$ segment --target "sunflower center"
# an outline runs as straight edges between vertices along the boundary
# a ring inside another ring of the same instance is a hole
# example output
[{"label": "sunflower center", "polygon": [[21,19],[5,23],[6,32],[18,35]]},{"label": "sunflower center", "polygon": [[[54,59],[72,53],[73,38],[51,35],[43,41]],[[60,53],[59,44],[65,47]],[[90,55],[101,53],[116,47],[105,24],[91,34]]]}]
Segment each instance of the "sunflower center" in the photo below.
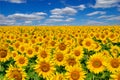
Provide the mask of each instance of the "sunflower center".
[{"label": "sunflower center", "polygon": [[51,41],[51,46],[55,46],[56,42],[55,41]]},{"label": "sunflower center", "polygon": [[62,53],[58,53],[56,54],[56,58],[60,63],[62,61],[64,57]]},{"label": "sunflower center", "polygon": [[67,61],[69,65],[69,66],[73,66],[77,63],[75,59],[76,58],[69,58]]},{"label": "sunflower center", "polygon": [[114,38],[115,37],[113,33],[112,35],[111,33],[110,38]]},{"label": "sunflower center", "polygon": [[39,47],[36,46],[35,49],[36,53],[37,51],[38,53]]},{"label": "sunflower center", "polygon": [[86,43],[86,46],[90,46],[91,44],[90,40],[89,42],[88,40]]},{"label": "sunflower center", "polygon": [[20,71],[16,70],[13,70],[11,76],[12,74],[12,78],[14,78],[16,80],[22,80],[22,73],[21,75]]},{"label": "sunflower center", "polygon": [[71,73],[71,78],[74,80],[79,80],[80,76],[79,71],[74,71],[72,72]]},{"label": "sunflower center", "polygon": [[28,50],[28,54],[32,55],[31,54],[34,52],[32,50]]},{"label": "sunflower center", "polygon": [[47,55],[46,51],[42,51],[41,53],[41,57],[44,58],[48,57],[47,56]]},{"label": "sunflower center", "polygon": [[43,62],[42,61],[40,68],[43,72],[48,72],[50,70],[50,66],[49,63]]},{"label": "sunflower center", "polygon": [[17,48],[19,48],[20,44],[18,43],[16,43],[15,46]]},{"label": "sunflower center", "polygon": [[59,45],[59,49],[63,51],[64,50],[66,49],[66,45],[64,43],[60,43]]},{"label": "sunflower center", "polygon": [[74,52],[75,56],[79,56],[80,55],[80,51],[79,50],[75,50]]},{"label": "sunflower center", "polygon": [[120,72],[118,75],[118,80],[120,80]]},{"label": "sunflower center", "polygon": [[0,58],[5,58],[7,55],[7,50],[5,50],[1,49],[0,52]]},{"label": "sunflower center", "polygon": [[110,63],[113,68],[118,68],[120,64],[118,60],[119,59],[112,59]]},{"label": "sunflower center", "polygon": [[102,66],[102,62],[99,60],[94,60],[92,64],[93,67],[98,68]]},{"label": "sunflower center", "polygon": [[25,63],[25,59],[24,58],[20,58],[19,61],[20,64],[24,64]]},{"label": "sunflower center", "polygon": [[26,50],[25,49],[22,45],[21,50],[22,51]]}]

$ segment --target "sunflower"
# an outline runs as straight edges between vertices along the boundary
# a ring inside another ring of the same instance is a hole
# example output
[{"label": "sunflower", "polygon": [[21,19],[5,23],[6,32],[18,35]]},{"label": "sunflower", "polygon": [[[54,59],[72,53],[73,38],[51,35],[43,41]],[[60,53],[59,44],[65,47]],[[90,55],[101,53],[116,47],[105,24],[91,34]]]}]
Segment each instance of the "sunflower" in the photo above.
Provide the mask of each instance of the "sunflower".
[{"label": "sunflower", "polygon": [[67,46],[65,42],[62,42],[58,44],[58,49],[61,51],[65,51],[67,48]]},{"label": "sunflower", "polygon": [[56,51],[53,57],[53,60],[55,64],[60,65],[64,65],[65,63],[65,57],[66,57],[65,53],[58,51]]},{"label": "sunflower", "polygon": [[79,46],[76,46],[78,47],[74,48],[72,53],[76,58],[78,60],[82,59],[84,54],[83,55],[84,50],[83,52],[83,47]]},{"label": "sunflower", "polygon": [[107,69],[111,72],[120,71],[120,57],[114,57],[116,58],[110,57],[108,58],[107,59],[107,66],[106,64]]},{"label": "sunflower", "polygon": [[101,50],[101,54],[106,57],[110,57],[110,53],[106,50],[103,50],[102,52]]},{"label": "sunflower", "polygon": [[48,49],[41,48],[38,53],[37,55],[38,59],[39,60],[43,60],[48,59],[46,60],[50,59],[51,55],[50,57],[50,50]]},{"label": "sunflower", "polygon": [[50,80],[67,80],[66,77],[66,75],[57,73],[53,76],[52,77]]},{"label": "sunflower", "polygon": [[110,51],[113,56],[115,57],[119,54],[120,50],[120,48],[117,46],[111,46],[111,47]]},{"label": "sunflower", "polygon": [[26,74],[23,69],[11,66],[10,66],[8,70],[6,71],[6,75],[5,75],[7,79],[5,80],[13,80],[11,79],[20,80],[25,80],[26,76]]},{"label": "sunflower", "polygon": [[31,58],[35,56],[35,51],[33,47],[31,46],[27,48],[25,52],[27,57]]},{"label": "sunflower", "polygon": [[120,80],[120,72],[116,72],[110,75],[112,79],[113,80]]},{"label": "sunflower", "polygon": [[12,51],[11,54],[12,52],[11,57],[14,59],[17,57],[18,53],[17,51]]},{"label": "sunflower", "polygon": [[94,42],[91,38],[87,38],[83,41],[82,45],[83,43],[83,47],[88,49],[89,50],[93,49],[94,43]]},{"label": "sunflower", "polygon": [[112,41],[117,38],[115,34],[116,33],[111,33],[113,32],[109,33],[108,38]]},{"label": "sunflower", "polygon": [[27,44],[21,43],[20,47],[19,45],[19,50],[22,54],[25,53],[27,46]]},{"label": "sunflower", "polygon": [[66,74],[67,78],[70,80],[84,80],[86,78],[85,74],[86,74],[82,69],[81,67],[75,66],[73,67],[72,67],[66,70],[68,71]]},{"label": "sunflower", "polygon": [[66,69],[70,67],[72,67],[76,65],[79,65],[80,64],[78,60],[73,56],[69,55],[67,55],[65,59],[65,64],[66,68],[65,66]]},{"label": "sunflower", "polygon": [[43,78],[46,78],[46,80],[50,79],[52,76],[53,74],[54,76],[54,70],[55,70],[53,65],[52,62],[47,61],[43,60],[44,61],[37,61],[37,65],[36,63],[34,70],[35,68],[35,70],[38,74],[40,77],[42,74]]},{"label": "sunflower", "polygon": [[97,53],[95,54],[90,56],[90,57],[87,63],[87,67],[90,71],[95,73],[96,74],[100,72],[103,72],[105,70],[105,66],[106,62],[105,64],[105,59],[101,53]]},{"label": "sunflower", "polygon": [[0,47],[0,62],[4,62],[8,60],[11,56],[10,55],[10,51],[4,48],[5,47]]},{"label": "sunflower", "polygon": [[93,44],[95,44],[94,47],[94,51],[99,51],[101,48],[100,44],[96,42]]},{"label": "sunflower", "polygon": [[15,59],[16,63],[15,61],[15,64],[20,67],[25,66],[27,66],[28,62],[28,60],[25,56],[21,55],[18,55]]}]

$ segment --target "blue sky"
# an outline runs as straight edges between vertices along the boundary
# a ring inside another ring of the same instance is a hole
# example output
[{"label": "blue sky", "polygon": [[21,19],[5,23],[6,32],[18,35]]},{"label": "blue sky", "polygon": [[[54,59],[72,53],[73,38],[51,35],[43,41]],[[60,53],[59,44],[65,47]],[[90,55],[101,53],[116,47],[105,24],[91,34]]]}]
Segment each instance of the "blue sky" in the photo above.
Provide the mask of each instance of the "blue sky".
[{"label": "blue sky", "polygon": [[120,24],[120,0],[0,0],[0,25],[115,25]]}]

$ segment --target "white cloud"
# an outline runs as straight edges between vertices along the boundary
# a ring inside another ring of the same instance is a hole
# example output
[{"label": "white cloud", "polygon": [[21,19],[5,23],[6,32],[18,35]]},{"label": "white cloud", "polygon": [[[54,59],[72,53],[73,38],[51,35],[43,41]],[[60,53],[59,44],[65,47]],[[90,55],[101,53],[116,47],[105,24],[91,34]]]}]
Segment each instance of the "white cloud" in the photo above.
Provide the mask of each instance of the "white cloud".
[{"label": "white cloud", "polygon": [[52,14],[59,15],[64,15],[62,14],[67,15],[75,15],[77,12],[77,10],[73,8],[69,7],[64,7],[66,8],[63,8],[59,9],[61,8],[56,8],[52,10],[51,11]]},{"label": "white cloud", "polygon": [[94,11],[96,12],[88,13],[87,16],[91,16],[99,14],[103,15],[101,14],[106,14],[106,12],[102,11]]},{"label": "white cloud", "polygon": [[64,16],[58,15],[51,15],[50,18],[64,18]]},{"label": "white cloud", "polygon": [[120,16],[116,16],[112,17],[107,19],[108,20],[115,20],[120,21]]},{"label": "white cloud", "polygon": [[81,4],[83,5],[76,6],[72,6],[70,7],[74,8],[81,10],[84,10],[86,8],[85,5]]},{"label": "white cloud", "polygon": [[75,20],[75,18],[68,18],[64,21],[69,22],[71,22]]},{"label": "white cloud", "polygon": [[14,3],[25,3],[27,1],[25,0],[9,0],[9,2]]},{"label": "white cloud", "polygon": [[103,22],[91,20],[89,20],[89,22],[88,20],[86,24],[89,25],[104,25],[106,23]]},{"label": "white cloud", "polygon": [[18,3],[16,4],[22,3],[26,3],[26,0],[0,0],[1,1],[6,1],[12,3]]},{"label": "white cloud", "polygon": [[40,12],[36,12],[36,13],[29,14],[17,13],[13,14],[8,16],[8,18],[18,20],[40,20],[45,18],[45,14],[47,13]]},{"label": "white cloud", "polygon": [[9,25],[7,24],[12,25],[16,22],[15,20],[11,20],[4,16],[5,15],[0,14],[0,25]]},{"label": "white cloud", "polygon": [[69,18],[65,19],[47,19],[45,23],[49,23],[60,22],[71,22],[75,20],[74,18]]},{"label": "white cloud", "polygon": [[105,19],[110,18],[116,16],[114,15],[102,15],[104,16],[99,16],[98,19]]},{"label": "white cloud", "polygon": [[[40,21],[45,18],[47,14],[42,12],[37,12],[29,14],[17,13],[13,14],[6,16],[5,16],[1,14],[0,15],[0,25],[18,25],[30,24],[34,21]],[[24,23],[25,24],[23,24],[23,23]]]},{"label": "white cloud", "polygon": [[112,15],[102,15],[104,16],[99,16],[98,19],[102,19],[109,20],[115,20],[120,21],[120,16]]},{"label": "white cloud", "polygon": [[31,21],[25,21],[25,24],[31,24],[33,22]]},{"label": "white cloud", "polygon": [[108,8],[118,6],[118,4],[120,1],[120,0],[96,0],[96,4],[92,7],[97,8]]}]

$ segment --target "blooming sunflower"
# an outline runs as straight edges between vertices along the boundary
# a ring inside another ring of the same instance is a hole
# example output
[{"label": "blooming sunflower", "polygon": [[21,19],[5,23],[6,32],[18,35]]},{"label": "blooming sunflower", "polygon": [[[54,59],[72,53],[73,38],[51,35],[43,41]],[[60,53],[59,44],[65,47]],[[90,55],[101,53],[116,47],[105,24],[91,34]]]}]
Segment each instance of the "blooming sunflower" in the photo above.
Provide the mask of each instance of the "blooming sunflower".
[{"label": "blooming sunflower", "polygon": [[25,56],[21,55],[18,55],[15,59],[16,63],[15,61],[15,64],[20,67],[25,66],[28,64],[28,60]]},{"label": "blooming sunflower", "polygon": [[78,60],[82,59],[84,54],[82,53],[84,52],[82,47],[80,46],[76,46],[78,47],[74,48],[72,53],[76,58]]},{"label": "blooming sunflower", "polygon": [[86,74],[82,69],[81,67],[75,66],[73,67],[69,67],[71,68],[67,69],[68,73],[67,71],[66,75],[69,80],[84,80],[86,76],[84,75]]},{"label": "blooming sunflower", "polygon": [[50,50],[48,49],[41,48],[38,53],[37,56],[39,61],[40,60],[45,60],[45,59],[49,60],[51,56],[50,55]]},{"label": "blooming sunflower", "polygon": [[6,70],[6,75],[5,75],[7,79],[8,80],[13,80],[11,79],[20,80],[25,80],[26,76],[26,74],[23,69],[14,67],[12,66],[11,65],[7,71]]},{"label": "blooming sunflower", "polygon": [[11,57],[14,59],[17,57],[18,53],[17,51],[12,51],[11,54],[12,52]]},{"label": "blooming sunflower", "polygon": [[50,79],[52,76],[53,74],[54,76],[54,70],[55,70],[53,65],[52,62],[47,61],[43,60],[44,61],[37,61],[37,65],[36,63],[34,70],[35,68],[35,70],[38,74],[40,77],[42,74],[43,78],[46,78],[46,80]]},{"label": "blooming sunflower", "polygon": [[66,69],[73,66],[78,65],[80,64],[78,60],[73,56],[69,55],[67,55],[65,60],[65,64],[66,68],[65,66]]},{"label": "blooming sunflower", "polygon": [[112,79],[113,80],[120,80],[120,72],[116,72],[110,75]]},{"label": "blooming sunflower", "polygon": [[96,73],[96,74],[105,70],[105,63],[106,65],[105,59],[101,53],[97,53],[95,54],[90,56],[90,57],[87,63],[87,68],[92,72]]},{"label": "blooming sunflower", "polygon": [[25,53],[27,46],[27,44],[21,43],[20,47],[19,45],[19,50],[22,54]]},{"label": "blooming sunflower", "polygon": [[111,47],[110,51],[113,56],[115,57],[119,54],[120,50],[120,48],[117,46],[111,46]]},{"label": "blooming sunflower", "polygon": [[94,42],[91,38],[87,38],[82,42],[83,46],[83,47],[87,48],[89,50],[93,49],[94,43]]},{"label": "blooming sunflower", "polygon": [[8,60],[10,57],[10,51],[2,47],[0,47],[0,62],[4,62]]},{"label": "blooming sunflower", "polygon": [[26,50],[25,52],[27,57],[31,58],[35,56],[35,51],[33,47],[31,46],[29,46]]},{"label": "blooming sunflower", "polygon": [[107,50],[103,50],[102,52],[101,50],[101,54],[106,57],[106,58],[110,56],[109,52]]},{"label": "blooming sunflower", "polygon": [[65,63],[65,57],[66,57],[65,53],[58,51],[56,51],[53,57],[53,60],[55,64],[60,65],[64,65]]},{"label": "blooming sunflower", "polygon": [[50,80],[67,80],[66,75],[57,73],[53,76],[52,77]]},{"label": "blooming sunflower", "polygon": [[111,72],[120,71],[120,57],[114,57],[116,58],[110,57],[108,58],[107,59],[107,66],[106,64],[107,69]]}]

